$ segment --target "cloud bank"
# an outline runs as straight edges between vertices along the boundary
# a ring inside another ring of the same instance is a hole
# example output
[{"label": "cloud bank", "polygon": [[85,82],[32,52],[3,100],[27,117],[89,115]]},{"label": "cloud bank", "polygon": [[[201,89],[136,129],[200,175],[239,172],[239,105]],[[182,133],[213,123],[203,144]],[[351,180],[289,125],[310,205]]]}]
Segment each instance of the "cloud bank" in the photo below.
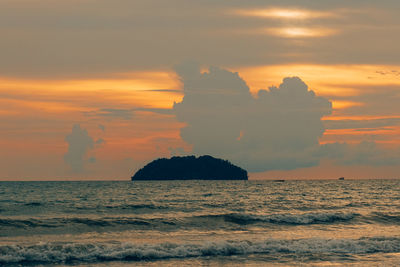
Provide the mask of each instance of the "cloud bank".
[{"label": "cloud bank", "polygon": [[[20,9],[21,1],[2,1],[0,10],[2,41],[0,45],[0,72],[4,75],[14,77],[74,77],[101,76],[135,70],[166,68],[175,62],[195,57],[199,60],[217,65],[231,66],[290,63],[294,60],[322,64],[400,64],[400,59],[397,54],[400,37],[398,33],[399,17],[397,12],[400,5],[398,0],[358,0],[346,1],[272,0],[235,1],[231,0],[205,1],[186,0],[118,1],[118,5],[111,1],[97,0],[95,6],[92,1],[79,1],[79,5],[71,5],[70,1],[60,0],[49,5],[49,0],[37,0],[35,1],[23,1],[24,8]],[[261,12],[262,16],[238,16],[231,13],[235,10]],[[295,42],[281,37],[294,37]],[[297,56],[288,56],[288,51]],[[303,42],[296,42],[300,37]]]},{"label": "cloud bank", "polygon": [[384,149],[378,146],[375,142],[369,141],[363,141],[357,144],[335,143],[327,144],[323,145],[319,151],[317,152],[317,156],[332,159],[336,164],[348,166],[355,165],[385,166],[394,165],[400,164],[400,149],[395,147],[391,149]]},{"label": "cloud bank", "polygon": [[190,63],[177,66],[176,70],[184,85],[184,97],[182,101],[174,104],[173,109],[178,120],[187,124],[180,133],[183,140],[193,145],[193,154],[210,154],[228,159],[245,167],[250,171],[287,170],[303,167],[315,166],[319,164],[319,158],[316,152],[320,149],[318,140],[324,132],[324,127],[321,121],[322,116],[329,115],[332,110],[331,102],[325,98],[319,97],[298,77],[291,77],[285,78],[279,87],[271,87],[267,90],[260,90],[256,96],[252,95],[244,80],[236,73],[216,67],[210,67],[208,72],[201,73],[198,65]]}]

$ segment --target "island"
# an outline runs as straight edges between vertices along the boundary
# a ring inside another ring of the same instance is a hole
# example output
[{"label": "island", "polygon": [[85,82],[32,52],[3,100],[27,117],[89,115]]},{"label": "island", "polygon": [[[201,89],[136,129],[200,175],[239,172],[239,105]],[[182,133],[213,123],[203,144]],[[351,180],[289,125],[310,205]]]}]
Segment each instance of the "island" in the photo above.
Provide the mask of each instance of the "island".
[{"label": "island", "polygon": [[145,180],[248,180],[247,171],[233,164],[226,160],[215,158],[208,155],[198,157],[192,156],[173,157],[169,159],[165,158],[161,158],[153,161],[137,171],[131,178],[132,181]]}]

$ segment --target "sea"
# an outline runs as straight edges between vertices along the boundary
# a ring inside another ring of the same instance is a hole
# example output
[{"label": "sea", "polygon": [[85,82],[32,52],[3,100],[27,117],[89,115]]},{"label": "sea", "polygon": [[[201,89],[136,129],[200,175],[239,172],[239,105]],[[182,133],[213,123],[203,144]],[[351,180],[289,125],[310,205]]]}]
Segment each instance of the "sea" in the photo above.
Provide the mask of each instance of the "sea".
[{"label": "sea", "polygon": [[302,181],[92,181],[0,182],[0,266],[237,266],[400,266],[400,180],[308,180]]}]

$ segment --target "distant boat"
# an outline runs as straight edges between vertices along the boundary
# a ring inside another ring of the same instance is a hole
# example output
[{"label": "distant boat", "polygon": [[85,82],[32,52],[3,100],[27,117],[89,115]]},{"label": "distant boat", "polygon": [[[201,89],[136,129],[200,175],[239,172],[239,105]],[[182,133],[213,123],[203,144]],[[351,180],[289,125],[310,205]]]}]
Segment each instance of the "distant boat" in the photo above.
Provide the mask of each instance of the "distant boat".
[{"label": "distant boat", "polygon": [[344,180],[344,177],[340,177],[340,178],[337,179],[339,180]]},{"label": "distant boat", "polygon": [[282,179],[279,179],[275,180],[272,181],[276,182],[284,182],[286,181]]}]

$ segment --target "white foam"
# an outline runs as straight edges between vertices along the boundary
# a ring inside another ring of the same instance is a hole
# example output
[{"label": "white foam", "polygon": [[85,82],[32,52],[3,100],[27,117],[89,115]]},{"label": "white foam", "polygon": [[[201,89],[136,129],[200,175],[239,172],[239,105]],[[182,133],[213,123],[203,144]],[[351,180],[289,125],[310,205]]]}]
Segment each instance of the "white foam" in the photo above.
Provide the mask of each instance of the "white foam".
[{"label": "white foam", "polygon": [[371,253],[391,253],[400,252],[400,238],[381,238],[343,239],[311,239],[285,240],[269,239],[261,242],[239,241],[231,241],[209,242],[198,244],[176,244],[172,243],[154,244],[112,243],[98,243],[94,244],[88,243],[43,243],[29,246],[15,245],[0,246],[0,264],[31,263],[57,263],[80,262],[95,262],[125,260],[130,261],[153,260],[171,258],[184,258],[204,256],[223,256],[257,254],[290,255],[324,253],[353,255]]}]

